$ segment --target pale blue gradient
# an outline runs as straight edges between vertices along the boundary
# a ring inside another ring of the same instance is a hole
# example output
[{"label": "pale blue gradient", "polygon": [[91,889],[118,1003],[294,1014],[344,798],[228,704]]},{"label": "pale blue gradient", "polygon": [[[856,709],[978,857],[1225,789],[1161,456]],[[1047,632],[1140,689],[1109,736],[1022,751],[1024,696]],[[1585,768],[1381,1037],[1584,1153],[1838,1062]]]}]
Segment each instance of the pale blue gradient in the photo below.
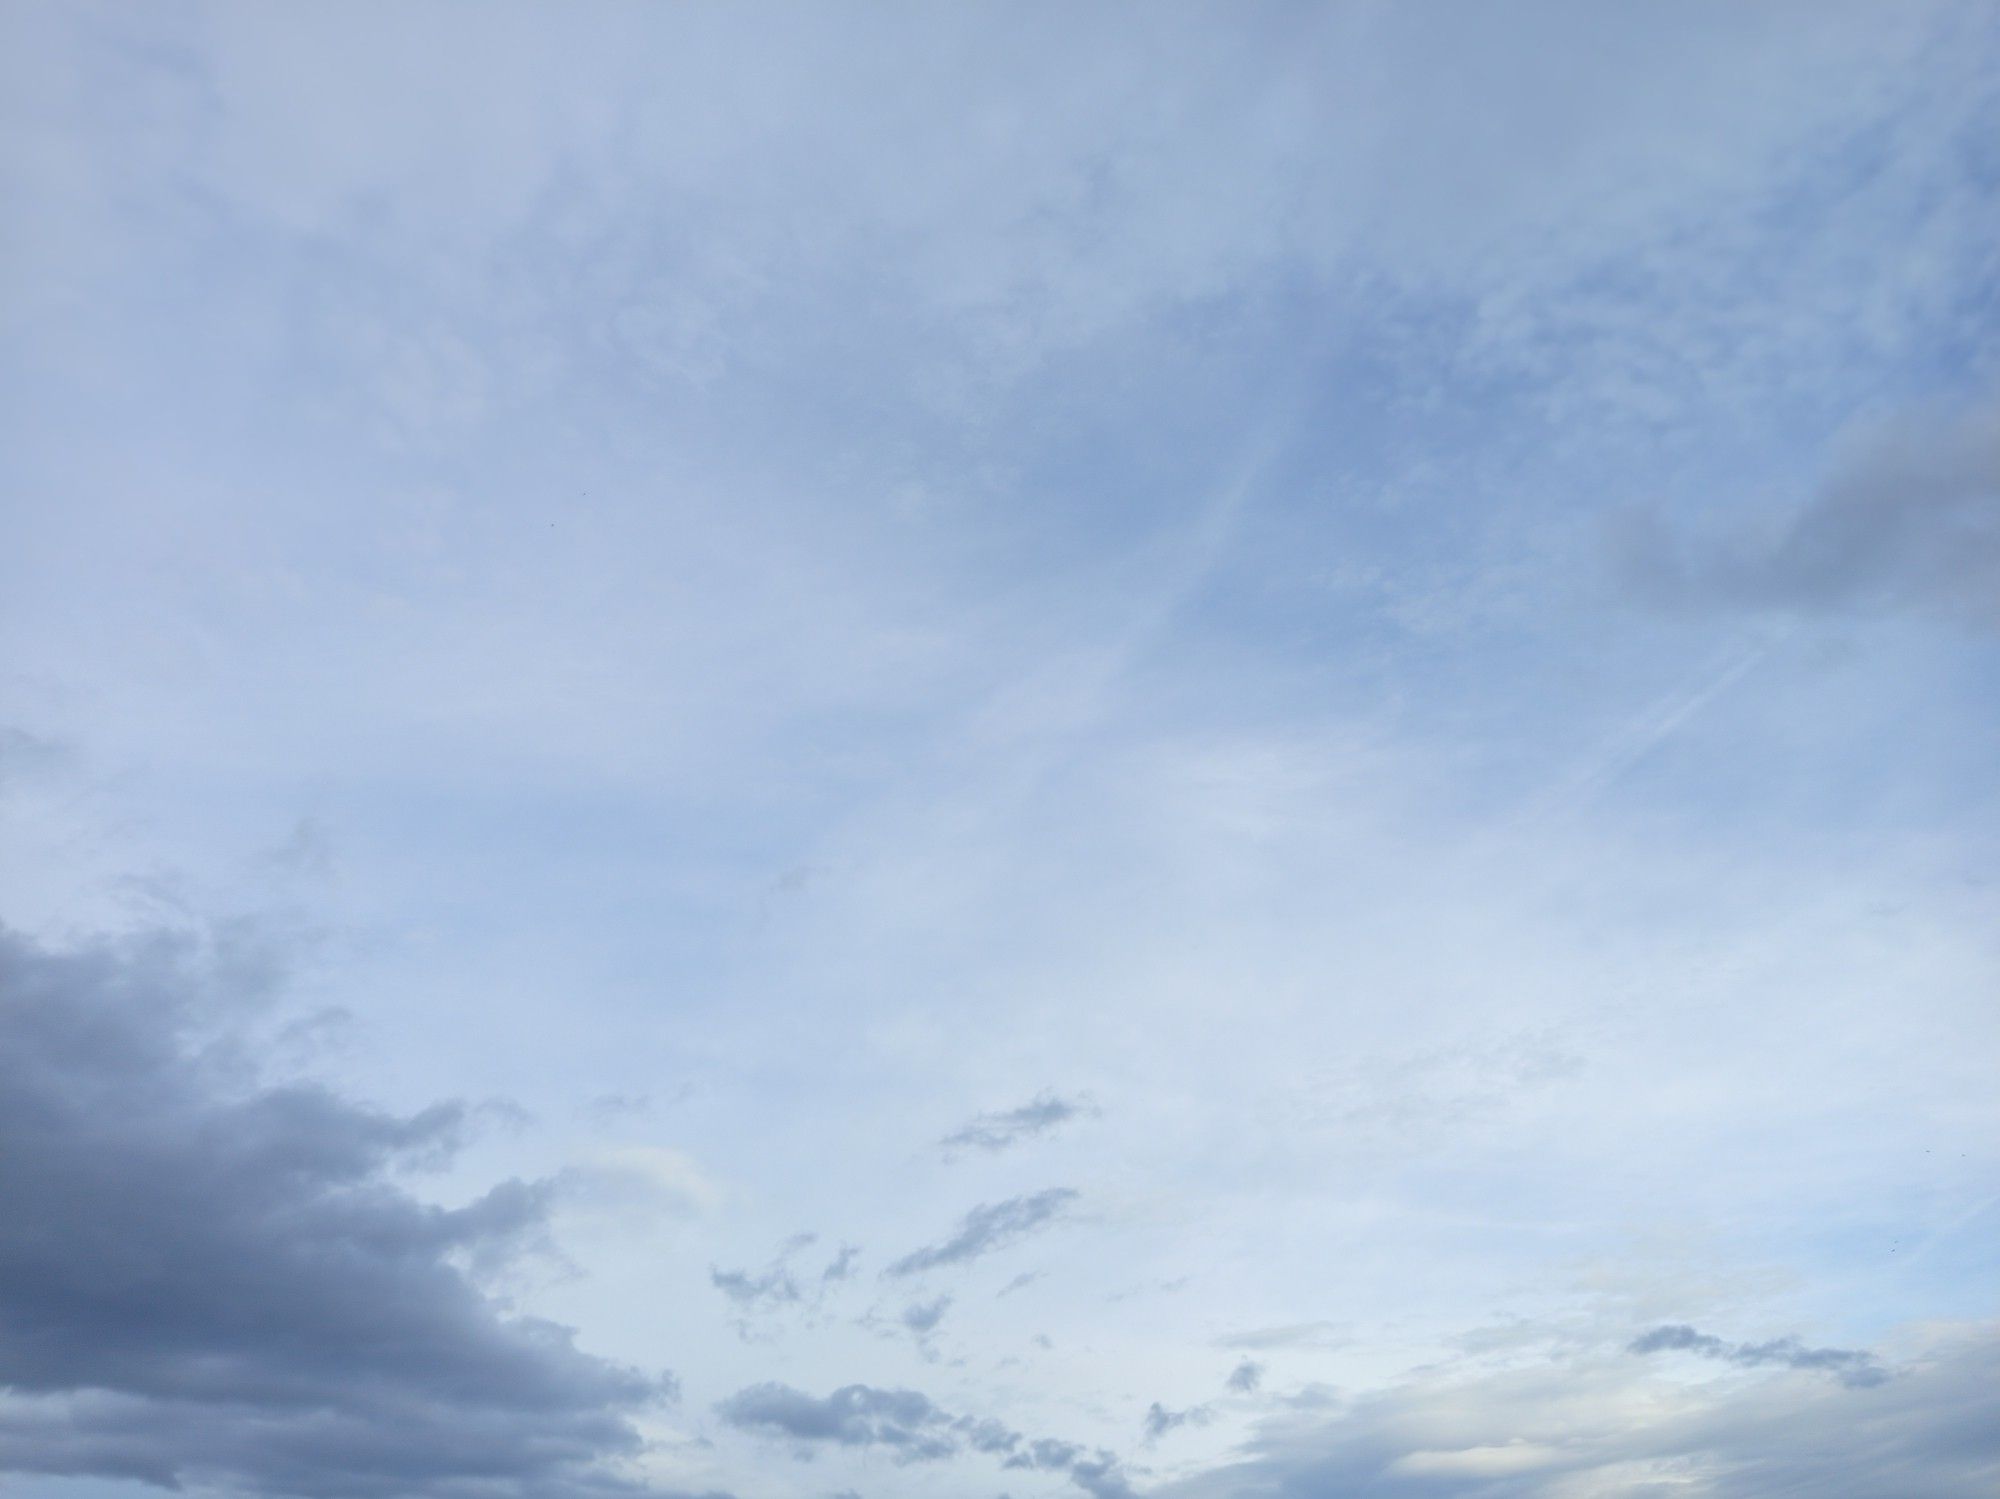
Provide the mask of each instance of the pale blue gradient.
[{"label": "pale blue gradient", "polygon": [[[1845,1416],[1805,1374],[1630,1361],[1620,1350],[1651,1325],[1872,1350],[1897,1370],[1991,1333],[2000,1157],[1994,888],[2000,787],[1999,463],[1935,563],[1875,546],[1863,586],[1811,595],[1752,586],[1795,515],[1852,481],[1895,497],[1932,453],[2000,441],[2000,27],[1983,4],[679,7],[11,5],[3,23],[0,506],[0,918],[38,940],[252,920],[285,957],[293,1066],[389,1108],[504,1100],[430,1193],[456,1203],[511,1175],[566,1180],[547,1259],[515,1270],[505,1291],[600,1354],[681,1377],[633,1471],[662,1491],[883,1498],[1075,1491],[1071,1467],[1009,1471],[979,1452],[904,1467],[868,1445],[787,1446],[717,1412],[745,1387],[919,1389],[940,1409],[1117,1454],[1133,1490],[1205,1494],[1291,1470],[1331,1389],[1396,1410],[1532,1370],[1538,1411],[1573,1397],[1578,1431],[1753,1386],[1779,1444]],[[1594,1490],[1562,1489],[1472,1393],[1454,1459],[1371,1446],[1382,1493],[1638,1492],[1668,1458],[1621,1450]],[[881,1273],[989,1205],[1061,1188],[1074,1205],[992,1253],[902,1281]],[[937,1141],[1051,1091],[1091,1109],[1006,1151],[947,1153]],[[1706,1494],[1752,1493],[1733,1435],[1674,1469]],[[783,1264],[799,1300],[746,1312],[711,1277]],[[1151,1404],[1208,1417],[1143,1438]],[[1256,1393],[1224,1385],[1246,1355],[1267,1366]],[[94,1491],[28,1478],[34,1499]],[[905,1314],[952,1298],[925,1334]]]}]

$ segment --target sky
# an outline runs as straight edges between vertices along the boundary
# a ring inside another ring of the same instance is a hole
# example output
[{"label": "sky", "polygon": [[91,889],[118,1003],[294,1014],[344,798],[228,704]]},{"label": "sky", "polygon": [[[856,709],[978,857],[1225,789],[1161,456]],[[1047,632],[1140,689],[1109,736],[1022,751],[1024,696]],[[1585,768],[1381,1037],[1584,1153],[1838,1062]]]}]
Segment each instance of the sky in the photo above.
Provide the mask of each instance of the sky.
[{"label": "sky", "polygon": [[668,4],[3,3],[0,35],[0,1490],[19,1499],[1062,1499],[1962,1499],[2000,1486],[2000,90],[2000,11],[1989,3]]}]

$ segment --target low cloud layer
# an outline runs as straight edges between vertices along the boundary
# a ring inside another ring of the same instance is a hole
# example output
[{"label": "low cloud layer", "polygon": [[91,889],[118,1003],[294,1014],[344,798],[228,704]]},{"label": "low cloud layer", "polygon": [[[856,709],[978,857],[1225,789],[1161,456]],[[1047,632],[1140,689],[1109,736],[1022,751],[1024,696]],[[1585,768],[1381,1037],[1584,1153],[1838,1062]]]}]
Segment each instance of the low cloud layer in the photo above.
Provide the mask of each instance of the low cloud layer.
[{"label": "low cloud layer", "polygon": [[392,1167],[449,1150],[460,1113],[448,1106],[405,1119],[359,1107],[317,1086],[260,1084],[239,1048],[197,1042],[244,989],[243,966],[224,948],[204,954],[165,938],[60,954],[2,931],[0,938],[0,1372],[0,1471],[233,1484],[263,1494],[348,1497],[486,1493],[563,1495],[627,1487],[604,1464],[640,1450],[631,1416],[672,1393],[671,1381],[585,1355],[562,1326],[503,1313],[460,1266],[503,1260],[543,1228],[548,1186],[512,1180],[457,1210],[424,1205],[389,1178]]},{"label": "low cloud layer", "polygon": [[1002,1150],[1049,1132],[1077,1118],[1095,1112],[1085,1100],[1064,1098],[1050,1091],[1044,1091],[1028,1103],[1010,1110],[981,1114],[939,1142],[947,1153],[970,1149],[993,1152]]},{"label": "low cloud layer", "polygon": [[[1776,1494],[1811,1494],[1817,1499],[1879,1499],[1888,1495],[1921,1495],[1928,1499],[1984,1499],[2000,1479],[2000,1328],[1957,1329],[1912,1356],[1893,1379],[1861,1386],[1773,1370],[1722,1386],[1668,1381],[1651,1360],[1601,1356],[1473,1375],[1420,1377],[1401,1386],[1349,1398],[1327,1391],[1303,1391],[1258,1424],[1235,1460],[1148,1491],[1158,1499],[1331,1499],[1360,1494],[1432,1499],[1530,1499],[1559,1494],[1672,1494],[1693,1499],[1747,1499]],[[1659,1344],[1682,1346],[1676,1330]],[[1776,1357],[1752,1363],[1784,1365],[1791,1360]]]},{"label": "low cloud layer", "polygon": [[918,1249],[890,1264],[885,1273],[895,1278],[970,1261],[1015,1241],[1055,1221],[1079,1195],[1074,1189],[1055,1188],[976,1207],[965,1216],[956,1232],[942,1243]]}]

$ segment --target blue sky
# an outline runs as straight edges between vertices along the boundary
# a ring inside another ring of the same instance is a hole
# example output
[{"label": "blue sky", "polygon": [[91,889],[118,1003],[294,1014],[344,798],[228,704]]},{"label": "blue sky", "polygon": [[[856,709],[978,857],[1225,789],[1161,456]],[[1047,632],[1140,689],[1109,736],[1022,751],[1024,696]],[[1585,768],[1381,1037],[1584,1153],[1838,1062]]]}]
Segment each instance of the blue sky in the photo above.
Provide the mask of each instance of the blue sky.
[{"label": "blue sky", "polygon": [[1993,1098],[2000,628],[2000,29],[1988,5],[7,6],[0,41],[0,898],[20,1218],[1,1238],[0,1469],[28,1499],[126,1499],[170,1478],[196,1494],[911,1496],[1973,1495],[1991,1484],[2000,1124]]}]

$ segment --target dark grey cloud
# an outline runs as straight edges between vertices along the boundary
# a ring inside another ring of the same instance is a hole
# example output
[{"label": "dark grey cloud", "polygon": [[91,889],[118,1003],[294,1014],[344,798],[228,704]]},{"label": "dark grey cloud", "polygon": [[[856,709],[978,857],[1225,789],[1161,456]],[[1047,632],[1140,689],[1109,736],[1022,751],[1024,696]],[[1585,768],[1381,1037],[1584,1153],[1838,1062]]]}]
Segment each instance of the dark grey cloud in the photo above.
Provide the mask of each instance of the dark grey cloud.
[{"label": "dark grey cloud", "polygon": [[1758,1343],[1733,1344],[1684,1324],[1659,1326],[1631,1342],[1629,1352],[1642,1355],[1666,1351],[1681,1351],[1746,1366],[1774,1365],[1833,1373],[1850,1386],[1863,1387],[1883,1383],[1889,1376],[1871,1353],[1864,1350],[1807,1347],[1794,1337]]},{"label": "dark grey cloud", "polygon": [[1678,534],[1651,512],[1628,515],[1616,537],[1624,579],[1643,594],[1670,605],[1714,605],[1809,612],[1872,613],[1917,612],[1947,615],[1989,629],[2000,625],[2000,405],[1956,417],[1909,420],[1878,431],[1841,461],[1816,495],[1781,526],[1763,533],[1703,537]]},{"label": "dark grey cloud", "polygon": [[1232,1391],[1246,1394],[1255,1392],[1260,1386],[1264,1372],[1264,1366],[1256,1361],[1246,1359],[1236,1366],[1226,1380],[1226,1386]]},{"label": "dark grey cloud", "polygon": [[2000,1486],[2000,1330],[1982,1326],[1934,1343],[1886,1382],[1863,1387],[1777,1376],[1716,1388],[1663,1383],[1647,1360],[1599,1357],[1459,1376],[1436,1372],[1402,1386],[1347,1398],[1328,1393],[1300,1397],[1258,1424],[1233,1460],[1151,1490],[1149,1499],[1343,1499],[1363,1493],[1393,1499],[1542,1499],[1553,1493],[1702,1494],[1708,1499],[1760,1499],[1773,1495],[1811,1495],[1815,1499],[1984,1499]]},{"label": "dark grey cloud", "polygon": [[1050,1188],[1039,1192],[979,1206],[967,1213],[956,1232],[942,1243],[916,1250],[891,1264],[884,1274],[900,1277],[935,1268],[966,1262],[1006,1245],[1053,1222],[1079,1194],[1070,1188]]},{"label": "dark grey cloud", "polygon": [[885,1448],[899,1464],[940,1461],[971,1453],[1000,1459],[1005,1469],[1061,1473],[1097,1499],[1129,1499],[1132,1491],[1115,1454],[1053,1439],[1031,1439],[995,1419],[951,1414],[916,1390],[880,1389],[856,1383],[817,1398],[782,1383],[764,1383],[741,1390],[716,1406],[722,1420],[740,1429],[792,1442],[804,1458],[817,1446]]},{"label": "dark grey cloud", "polygon": [[550,1184],[509,1181],[455,1210],[423,1204],[392,1180],[390,1170],[449,1152],[464,1112],[449,1105],[406,1118],[363,1108],[313,1084],[260,1081],[250,1049],[229,1037],[239,1004],[271,983],[269,954],[159,937],[57,953],[0,929],[0,1398],[0,1471],[218,1483],[263,1494],[312,1496],[555,1495],[628,1488],[605,1464],[641,1447],[630,1417],[671,1393],[672,1383],[580,1352],[565,1327],[504,1313],[464,1267],[503,1262],[542,1234]]},{"label": "dark grey cloud", "polygon": [[1009,1110],[982,1114],[941,1140],[940,1145],[948,1152],[966,1149],[998,1151],[1046,1133],[1075,1118],[1095,1114],[1095,1109],[1087,1100],[1062,1098],[1051,1091],[1044,1091],[1028,1103]]}]

